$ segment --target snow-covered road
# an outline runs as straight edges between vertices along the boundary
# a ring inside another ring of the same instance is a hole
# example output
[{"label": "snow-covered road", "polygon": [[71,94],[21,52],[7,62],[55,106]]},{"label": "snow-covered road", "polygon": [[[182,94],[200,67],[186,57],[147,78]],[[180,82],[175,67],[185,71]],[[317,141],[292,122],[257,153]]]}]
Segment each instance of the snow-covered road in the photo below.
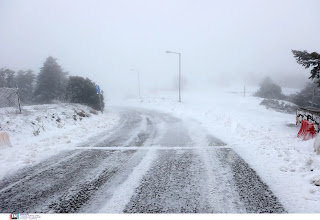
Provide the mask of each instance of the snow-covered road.
[{"label": "snow-covered road", "polygon": [[240,156],[236,154],[227,144],[207,132],[198,121],[183,121],[170,115],[154,111],[131,108],[118,108],[121,116],[118,125],[111,131],[100,134],[89,141],[69,150],[60,153],[32,167],[25,168],[10,176],[6,177],[0,181],[0,213],[45,212],[117,213],[195,213],[235,213],[286,212],[283,207],[268,187]]}]

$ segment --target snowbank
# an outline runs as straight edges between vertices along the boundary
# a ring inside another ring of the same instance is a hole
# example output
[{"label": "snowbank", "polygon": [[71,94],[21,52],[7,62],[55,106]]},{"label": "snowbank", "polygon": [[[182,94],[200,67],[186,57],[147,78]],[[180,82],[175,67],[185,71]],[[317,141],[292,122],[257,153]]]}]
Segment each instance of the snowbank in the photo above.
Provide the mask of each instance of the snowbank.
[{"label": "snowbank", "polygon": [[117,113],[110,110],[107,110],[102,114],[93,110],[89,107],[77,104],[53,104],[49,105],[43,105],[27,106],[23,108],[22,114],[19,114],[17,110],[13,108],[0,108],[0,131],[4,131],[9,134],[12,147],[1,147],[0,152],[0,179],[9,172],[12,172],[25,166],[34,164],[45,158],[64,150],[74,147],[83,142],[88,141],[90,137],[97,135],[97,133],[111,129],[117,122],[119,118]]},{"label": "snowbank", "polygon": [[260,104],[263,99],[257,97],[253,97],[252,93],[256,91],[256,88],[246,88],[247,91],[245,99],[243,93],[243,88],[230,88],[226,89],[205,91],[182,92],[182,103],[178,103],[178,93],[170,93],[145,97],[141,100],[126,100],[122,103],[113,103],[159,110],[170,113],[178,117],[187,119],[192,118],[196,119],[214,135],[226,143],[240,155],[244,158],[251,167],[256,170],[263,180],[267,183],[289,212],[300,213],[320,212],[320,187],[316,185],[320,179],[320,156],[315,153],[313,145],[314,140],[304,141],[296,137],[299,129],[295,124],[296,120],[295,114],[289,114],[276,111],[272,109],[268,109]]}]

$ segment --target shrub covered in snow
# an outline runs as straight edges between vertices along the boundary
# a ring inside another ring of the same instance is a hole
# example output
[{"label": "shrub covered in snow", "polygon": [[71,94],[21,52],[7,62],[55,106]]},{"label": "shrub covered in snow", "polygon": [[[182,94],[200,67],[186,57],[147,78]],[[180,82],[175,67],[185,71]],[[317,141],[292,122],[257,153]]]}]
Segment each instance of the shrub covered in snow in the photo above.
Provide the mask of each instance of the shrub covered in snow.
[{"label": "shrub covered in snow", "polygon": [[96,110],[101,110],[101,108],[104,109],[105,104],[103,95],[97,95],[96,92],[96,84],[92,81],[90,79],[77,76],[70,76],[68,80],[66,90],[66,100],[72,103],[77,103],[86,105]]},{"label": "shrub covered in snow", "polygon": [[264,99],[260,104],[260,105],[264,105],[267,109],[270,108],[271,108],[277,111],[285,113],[294,114],[296,113],[297,107],[295,104],[285,101],[274,100],[272,99]]},{"label": "shrub covered in snow", "polygon": [[282,92],[282,88],[278,85],[273,82],[270,77],[266,77],[260,84],[260,86],[259,90],[255,93],[254,92],[254,96],[271,99],[276,99],[280,100],[285,99],[285,95]]}]

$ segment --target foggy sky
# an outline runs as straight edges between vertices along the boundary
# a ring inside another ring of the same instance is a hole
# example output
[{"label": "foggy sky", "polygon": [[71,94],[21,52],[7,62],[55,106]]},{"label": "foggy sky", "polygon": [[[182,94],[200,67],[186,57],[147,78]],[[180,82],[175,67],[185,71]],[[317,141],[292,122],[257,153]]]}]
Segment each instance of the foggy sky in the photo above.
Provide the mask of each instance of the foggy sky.
[{"label": "foggy sky", "polygon": [[302,86],[309,76],[310,71],[297,64],[292,56],[291,49],[314,51],[320,52],[320,30],[319,26],[320,16],[320,0],[267,0],[263,1],[253,0],[230,1],[198,0],[117,0],[113,1],[47,0],[0,0],[0,67],[6,67],[16,71],[30,69],[37,73],[47,57],[52,56],[58,59],[58,63],[71,75],[87,76],[99,84],[109,95],[125,92],[137,92],[137,73],[129,69],[139,69],[142,89],[145,93],[147,88],[166,89],[175,89],[178,71],[178,56],[164,53],[168,50],[182,52],[182,74],[187,88],[197,88],[205,86],[226,85],[233,83],[241,85],[259,82],[261,78],[268,75],[283,86]]}]

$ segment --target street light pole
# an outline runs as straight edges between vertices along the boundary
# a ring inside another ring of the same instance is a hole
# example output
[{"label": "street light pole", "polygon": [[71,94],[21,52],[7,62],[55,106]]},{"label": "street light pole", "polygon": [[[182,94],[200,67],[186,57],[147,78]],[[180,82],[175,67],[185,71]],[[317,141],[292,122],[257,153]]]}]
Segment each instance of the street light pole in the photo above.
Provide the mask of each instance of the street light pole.
[{"label": "street light pole", "polygon": [[138,75],[138,82],[139,96],[139,100],[141,98],[140,87],[140,75],[138,69],[131,69],[131,71],[132,71],[136,70]]},{"label": "street light pole", "polygon": [[139,99],[141,99],[140,86],[140,75],[138,69],[137,70],[138,76],[138,80],[139,94]]},{"label": "street light pole", "polygon": [[181,102],[181,53],[169,51],[166,51],[166,53],[171,53],[179,55],[179,102]]},{"label": "street light pole", "polygon": [[181,55],[179,52],[179,101],[181,104]]}]

